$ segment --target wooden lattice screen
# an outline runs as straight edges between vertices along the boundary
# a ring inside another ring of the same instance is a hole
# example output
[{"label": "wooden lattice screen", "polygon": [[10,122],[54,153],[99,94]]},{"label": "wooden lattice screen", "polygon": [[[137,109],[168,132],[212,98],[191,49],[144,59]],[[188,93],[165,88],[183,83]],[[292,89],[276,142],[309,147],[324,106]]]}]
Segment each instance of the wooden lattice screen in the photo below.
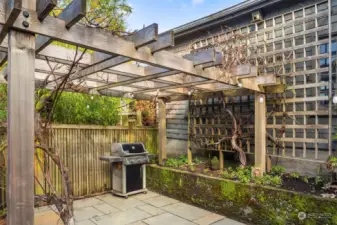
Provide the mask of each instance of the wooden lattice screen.
[{"label": "wooden lattice screen", "polygon": [[[267,133],[282,143],[278,147],[274,142],[268,141],[267,153],[271,156],[287,158],[300,158],[312,161],[323,162],[331,155],[335,147],[331,137],[335,131],[336,123],[336,111],[329,98],[334,92],[336,83],[335,62],[337,47],[335,34],[337,30],[337,1],[332,1],[332,45],[329,46],[329,23],[328,15],[329,7],[327,1],[323,1],[287,12],[261,21],[238,28],[234,32],[249,33],[250,37],[247,43],[251,49],[258,48],[258,56],[250,53],[255,51],[248,51],[248,55],[251,59],[251,63],[259,66],[259,75],[277,73],[287,86],[287,91],[282,94],[267,94]],[[195,143],[191,148],[212,150],[231,151],[230,145],[226,142],[215,148],[214,145],[205,145],[217,141],[220,137],[230,135],[231,121],[226,119],[219,103],[219,97],[190,102],[191,121],[190,140]],[[240,143],[248,153],[252,153],[254,141],[247,136],[254,132],[253,125],[254,116],[251,115],[254,110],[254,96],[239,96],[237,97],[229,97],[227,107],[232,110],[234,114],[243,120],[247,119],[248,123],[242,127],[243,138]],[[194,49],[204,48],[217,39],[213,36],[194,43]],[[332,52],[332,73],[329,75],[329,47]],[[218,37],[225,35],[230,35],[222,32]]]}]

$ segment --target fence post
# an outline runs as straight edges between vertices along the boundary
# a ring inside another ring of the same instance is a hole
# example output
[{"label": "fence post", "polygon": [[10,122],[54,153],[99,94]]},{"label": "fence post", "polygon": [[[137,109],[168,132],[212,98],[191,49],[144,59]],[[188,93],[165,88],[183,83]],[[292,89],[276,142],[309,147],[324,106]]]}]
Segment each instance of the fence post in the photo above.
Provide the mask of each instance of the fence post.
[{"label": "fence post", "polygon": [[129,120],[128,123],[128,141],[129,143],[133,143],[135,140],[135,131],[134,129],[135,125],[135,121],[133,120]]},{"label": "fence post", "polygon": [[136,126],[138,127],[142,127],[142,112],[139,110],[137,110],[136,113]]}]

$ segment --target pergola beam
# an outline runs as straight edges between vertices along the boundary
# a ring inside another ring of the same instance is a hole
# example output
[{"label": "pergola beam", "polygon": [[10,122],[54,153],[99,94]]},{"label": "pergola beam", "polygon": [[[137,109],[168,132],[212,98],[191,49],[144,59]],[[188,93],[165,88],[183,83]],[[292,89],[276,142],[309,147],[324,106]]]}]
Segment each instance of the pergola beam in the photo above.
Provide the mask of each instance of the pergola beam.
[{"label": "pergola beam", "polygon": [[[72,80],[78,79],[103,70],[120,65],[121,64],[126,63],[130,61],[130,58],[121,56],[118,56],[114,58],[106,54],[101,55],[103,54],[98,53],[98,57],[101,62],[97,63],[96,62],[92,65],[82,70],[73,77],[72,76]],[[156,42],[152,43],[153,44],[149,43],[148,48],[150,48],[152,52],[156,52],[161,50],[165,48],[171,47],[174,45],[173,36],[173,32],[166,32],[158,37]],[[146,43],[137,41],[137,37],[133,38],[132,38],[135,42],[135,48],[140,47],[144,45]],[[139,31],[143,34],[148,34],[148,32],[146,31]],[[147,28],[142,29],[147,30]],[[138,37],[139,37],[139,35],[135,35]],[[136,34],[138,33],[137,31]]]},{"label": "pergola beam", "polygon": [[43,21],[45,17],[49,15],[49,14],[54,8],[57,4],[57,0],[37,0],[36,10],[38,14],[38,17],[40,21]]},{"label": "pergola beam", "polygon": [[[74,25],[85,16],[86,10],[86,0],[74,0],[59,14],[58,19],[63,20],[65,23],[65,27],[68,29],[72,27]],[[50,37],[44,36],[37,36],[36,43],[36,51],[37,53],[41,51],[53,41],[54,40]],[[37,19],[41,20],[39,14]],[[48,15],[44,15],[44,19],[49,15],[47,14]],[[43,1],[51,1],[49,0],[40,0]]]}]

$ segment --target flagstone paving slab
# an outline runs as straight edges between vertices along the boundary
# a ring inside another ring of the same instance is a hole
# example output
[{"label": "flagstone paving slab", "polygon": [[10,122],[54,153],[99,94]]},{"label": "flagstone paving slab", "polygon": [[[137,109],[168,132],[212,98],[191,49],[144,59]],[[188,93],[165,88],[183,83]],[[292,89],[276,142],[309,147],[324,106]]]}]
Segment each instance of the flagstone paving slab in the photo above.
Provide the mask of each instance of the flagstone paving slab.
[{"label": "flagstone paving slab", "polygon": [[139,209],[135,208],[131,208],[131,209],[126,210],[98,217],[92,218],[91,221],[98,225],[125,225],[133,223],[139,221],[143,220],[152,216],[152,215],[149,214]]},{"label": "flagstone paving slab", "polygon": [[[78,200],[74,202],[75,207],[74,209],[75,225],[244,225],[244,224],[224,217],[206,210],[180,202],[174,199],[163,196],[153,192],[148,192],[148,194],[141,194],[133,196],[127,199],[110,194],[110,193],[96,197]],[[61,225],[63,224],[59,217],[52,209],[56,209],[54,205],[37,208],[35,210],[35,221],[34,225]]]},{"label": "flagstone paving slab", "polygon": [[152,217],[143,221],[149,225],[195,225],[195,224],[187,220],[181,218],[172,214],[168,213],[165,213],[160,215]]},{"label": "flagstone paving slab", "polygon": [[138,194],[130,197],[133,198],[140,200],[144,200],[149,199],[154,197],[158,197],[160,195],[154,192],[149,191],[145,194]]},{"label": "flagstone paving slab", "polygon": [[163,213],[166,212],[161,209],[150,205],[142,205],[144,206],[140,206],[136,207],[139,208],[139,209],[148,213],[152,215],[158,215]]},{"label": "flagstone paving slab", "polygon": [[159,196],[157,197],[156,197],[144,200],[144,202],[145,202],[156,207],[162,207],[170,204],[177,203],[178,201],[174,199],[166,197],[167,196]]},{"label": "flagstone paving slab", "polygon": [[91,218],[101,216],[105,214],[93,207],[87,207],[85,208],[78,208],[74,210],[74,217],[76,222],[78,222],[86,220]]},{"label": "flagstone paving slab", "polygon": [[211,225],[245,225],[245,224],[238,222],[228,218],[226,218],[224,219],[219,221]]},{"label": "flagstone paving slab", "polygon": [[95,198],[90,198],[78,200],[74,201],[74,209],[80,208],[84,208],[93,206],[105,203],[99,199],[94,197]]},{"label": "flagstone paving slab", "polygon": [[106,203],[102,203],[104,204],[96,205],[93,207],[95,208],[101,212],[105,214],[109,214],[120,211],[120,210]]},{"label": "flagstone paving slab", "polygon": [[207,215],[198,219],[193,221],[195,223],[199,225],[210,225],[223,219],[225,217],[214,213],[211,213]]},{"label": "flagstone paving slab", "polygon": [[211,214],[211,213],[207,211],[190,205],[181,202],[177,202],[179,203],[176,203],[162,207],[162,209],[171,213],[175,215],[183,218],[190,221],[196,220],[200,218]]}]

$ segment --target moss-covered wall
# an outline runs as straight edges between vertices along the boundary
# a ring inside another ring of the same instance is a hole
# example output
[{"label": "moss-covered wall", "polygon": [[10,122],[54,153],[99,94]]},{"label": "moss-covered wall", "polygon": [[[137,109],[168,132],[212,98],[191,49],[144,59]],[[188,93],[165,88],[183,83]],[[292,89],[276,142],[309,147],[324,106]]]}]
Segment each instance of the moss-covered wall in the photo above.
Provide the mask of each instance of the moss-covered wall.
[{"label": "moss-covered wall", "polygon": [[[307,225],[322,224],[337,225],[337,201],[335,200],[321,198],[269,187],[264,187],[256,185],[249,185],[227,180],[195,174],[178,170],[151,165],[147,167],[147,185],[149,189],[182,201],[191,204],[222,214],[230,218],[259,225],[282,225],[303,224]],[[306,212],[307,218],[301,221],[298,216],[299,212]]]}]

